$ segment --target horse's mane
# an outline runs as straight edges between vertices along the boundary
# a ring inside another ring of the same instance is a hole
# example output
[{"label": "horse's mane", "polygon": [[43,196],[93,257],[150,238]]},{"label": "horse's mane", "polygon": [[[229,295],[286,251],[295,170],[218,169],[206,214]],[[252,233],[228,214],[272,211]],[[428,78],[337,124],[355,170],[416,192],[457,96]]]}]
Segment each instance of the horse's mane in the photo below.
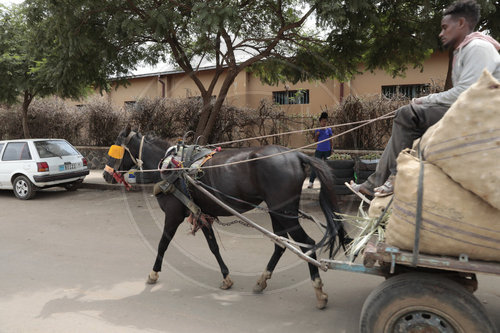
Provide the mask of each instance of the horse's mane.
[{"label": "horse's mane", "polygon": [[160,138],[159,137],[148,134],[146,135],[145,136],[145,141],[164,150],[166,150],[174,144],[169,140]]}]

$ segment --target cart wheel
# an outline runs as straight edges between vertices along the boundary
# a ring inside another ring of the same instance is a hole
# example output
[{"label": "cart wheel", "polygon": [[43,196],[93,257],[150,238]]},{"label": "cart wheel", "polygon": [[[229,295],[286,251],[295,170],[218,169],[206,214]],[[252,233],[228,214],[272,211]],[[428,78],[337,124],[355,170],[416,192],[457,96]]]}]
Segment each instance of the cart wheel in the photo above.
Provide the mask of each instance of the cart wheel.
[{"label": "cart wheel", "polygon": [[486,314],[483,306],[474,296],[458,283],[435,274],[415,273],[406,273],[390,278],[373,290],[364,303],[362,310],[360,322],[360,332],[367,333],[420,332],[454,332],[458,333],[477,332],[496,332],[494,326]]}]

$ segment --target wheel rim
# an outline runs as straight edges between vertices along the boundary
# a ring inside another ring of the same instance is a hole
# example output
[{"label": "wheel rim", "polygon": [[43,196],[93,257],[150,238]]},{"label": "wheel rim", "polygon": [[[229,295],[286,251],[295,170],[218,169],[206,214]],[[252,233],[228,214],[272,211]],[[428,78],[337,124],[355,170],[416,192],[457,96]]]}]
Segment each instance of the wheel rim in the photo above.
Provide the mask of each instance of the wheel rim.
[{"label": "wheel rim", "polygon": [[406,313],[395,320],[392,332],[423,332],[434,333],[432,332],[441,333],[455,333],[456,331],[450,322],[441,316],[435,313],[427,311],[414,311]]},{"label": "wheel rim", "polygon": [[27,182],[23,180],[18,180],[20,181],[16,182],[16,192],[17,192],[19,196],[23,197],[27,195],[28,191],[28,186]]}]

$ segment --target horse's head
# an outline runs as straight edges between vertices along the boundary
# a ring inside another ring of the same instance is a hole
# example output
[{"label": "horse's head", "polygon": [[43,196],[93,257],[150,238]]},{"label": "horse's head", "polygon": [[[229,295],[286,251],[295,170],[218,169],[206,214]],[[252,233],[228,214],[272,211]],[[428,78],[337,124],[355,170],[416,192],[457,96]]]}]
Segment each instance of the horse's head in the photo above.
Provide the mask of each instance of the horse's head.
[{"label": "horse's head", "polygon": [[103,175],[104,179],[109,183],[123,182],[123,173],[133,168],[138,162],[137,157],[139,154],[142,136],[136,132],[131,130],[130,124],[125,129],[121,131],[116,140],[114,145],[111,146],[108,152],[108,161],[104,170]]}]

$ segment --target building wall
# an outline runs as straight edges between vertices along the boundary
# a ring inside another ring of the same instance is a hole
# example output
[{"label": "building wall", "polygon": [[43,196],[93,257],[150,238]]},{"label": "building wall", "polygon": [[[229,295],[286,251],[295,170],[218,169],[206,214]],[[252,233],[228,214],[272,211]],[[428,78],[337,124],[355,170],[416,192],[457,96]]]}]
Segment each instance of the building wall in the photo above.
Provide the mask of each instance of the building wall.
[{"label": "building wall", "polygon": [[[322,110],[334,108],[341,101],[341,83],[335,80],[308,82],[300,82],[296,84],[280,84],[276,86],[263,85],[259,78],[245,71],[241,71],[231,86],[225,103],[242,107],[256,108],[262,99],[272,100],[272,91],[281,91],[305,89],[309,89],[309,104],[294,104],[281,106],[286,113],[292,115],[318,115]],[[444,85],[448,61],[448,53],[435,53],[425,62],[423,71],[409,67],[404,77],[398,77],[394,78],[382,70],[364,73],[343,84],[344,98],[350,94],[359,96],[380,94],[382,85],[425,84],[434,82]],[[200,92],[193,80],[183,73],[177,72],[170,73],[158,73],[129,79],[130,85],[111,90],[107,96],[114,105],[122,107],[125,103],[148,97],[152,98],[156,97],[181,98],[200,96]],[[213,69],[201,70],[197,75],[206,88],[209,84],[214,73]],[[223,72],[214,90],[215,96],[218,92],[226,75]],[[81,100],[74,104],[82,104]]]},{"label": "building wall", "polygon": [[436,82],[444,86],[448,65],[448,53],[434,53],[426,62],[425,60],[423,71],[418,69],[410,68],[406,72],[404,77],[399,77],[393,78],[388,74],[382,70],[377,70],[372,73],[370,72],[366,72],[361,75],[356,76],[350,83],[350,93],[359,96],[381,93],[381,86],[388,85],[419,84]]},{"label": "building wall", "polygon": [[150,98],[157,97],[158,93],[159,85],[157,76],[150,76],[152,77],[136,78],[130,81],[129,79],[130,85],[125,87],[121,86],[116,90],[114,86],[107,95],[111,102],[115,105],[119,106],[123,106],[125,102],[130,102],[135,101],[141,98],[149,97]]}]

